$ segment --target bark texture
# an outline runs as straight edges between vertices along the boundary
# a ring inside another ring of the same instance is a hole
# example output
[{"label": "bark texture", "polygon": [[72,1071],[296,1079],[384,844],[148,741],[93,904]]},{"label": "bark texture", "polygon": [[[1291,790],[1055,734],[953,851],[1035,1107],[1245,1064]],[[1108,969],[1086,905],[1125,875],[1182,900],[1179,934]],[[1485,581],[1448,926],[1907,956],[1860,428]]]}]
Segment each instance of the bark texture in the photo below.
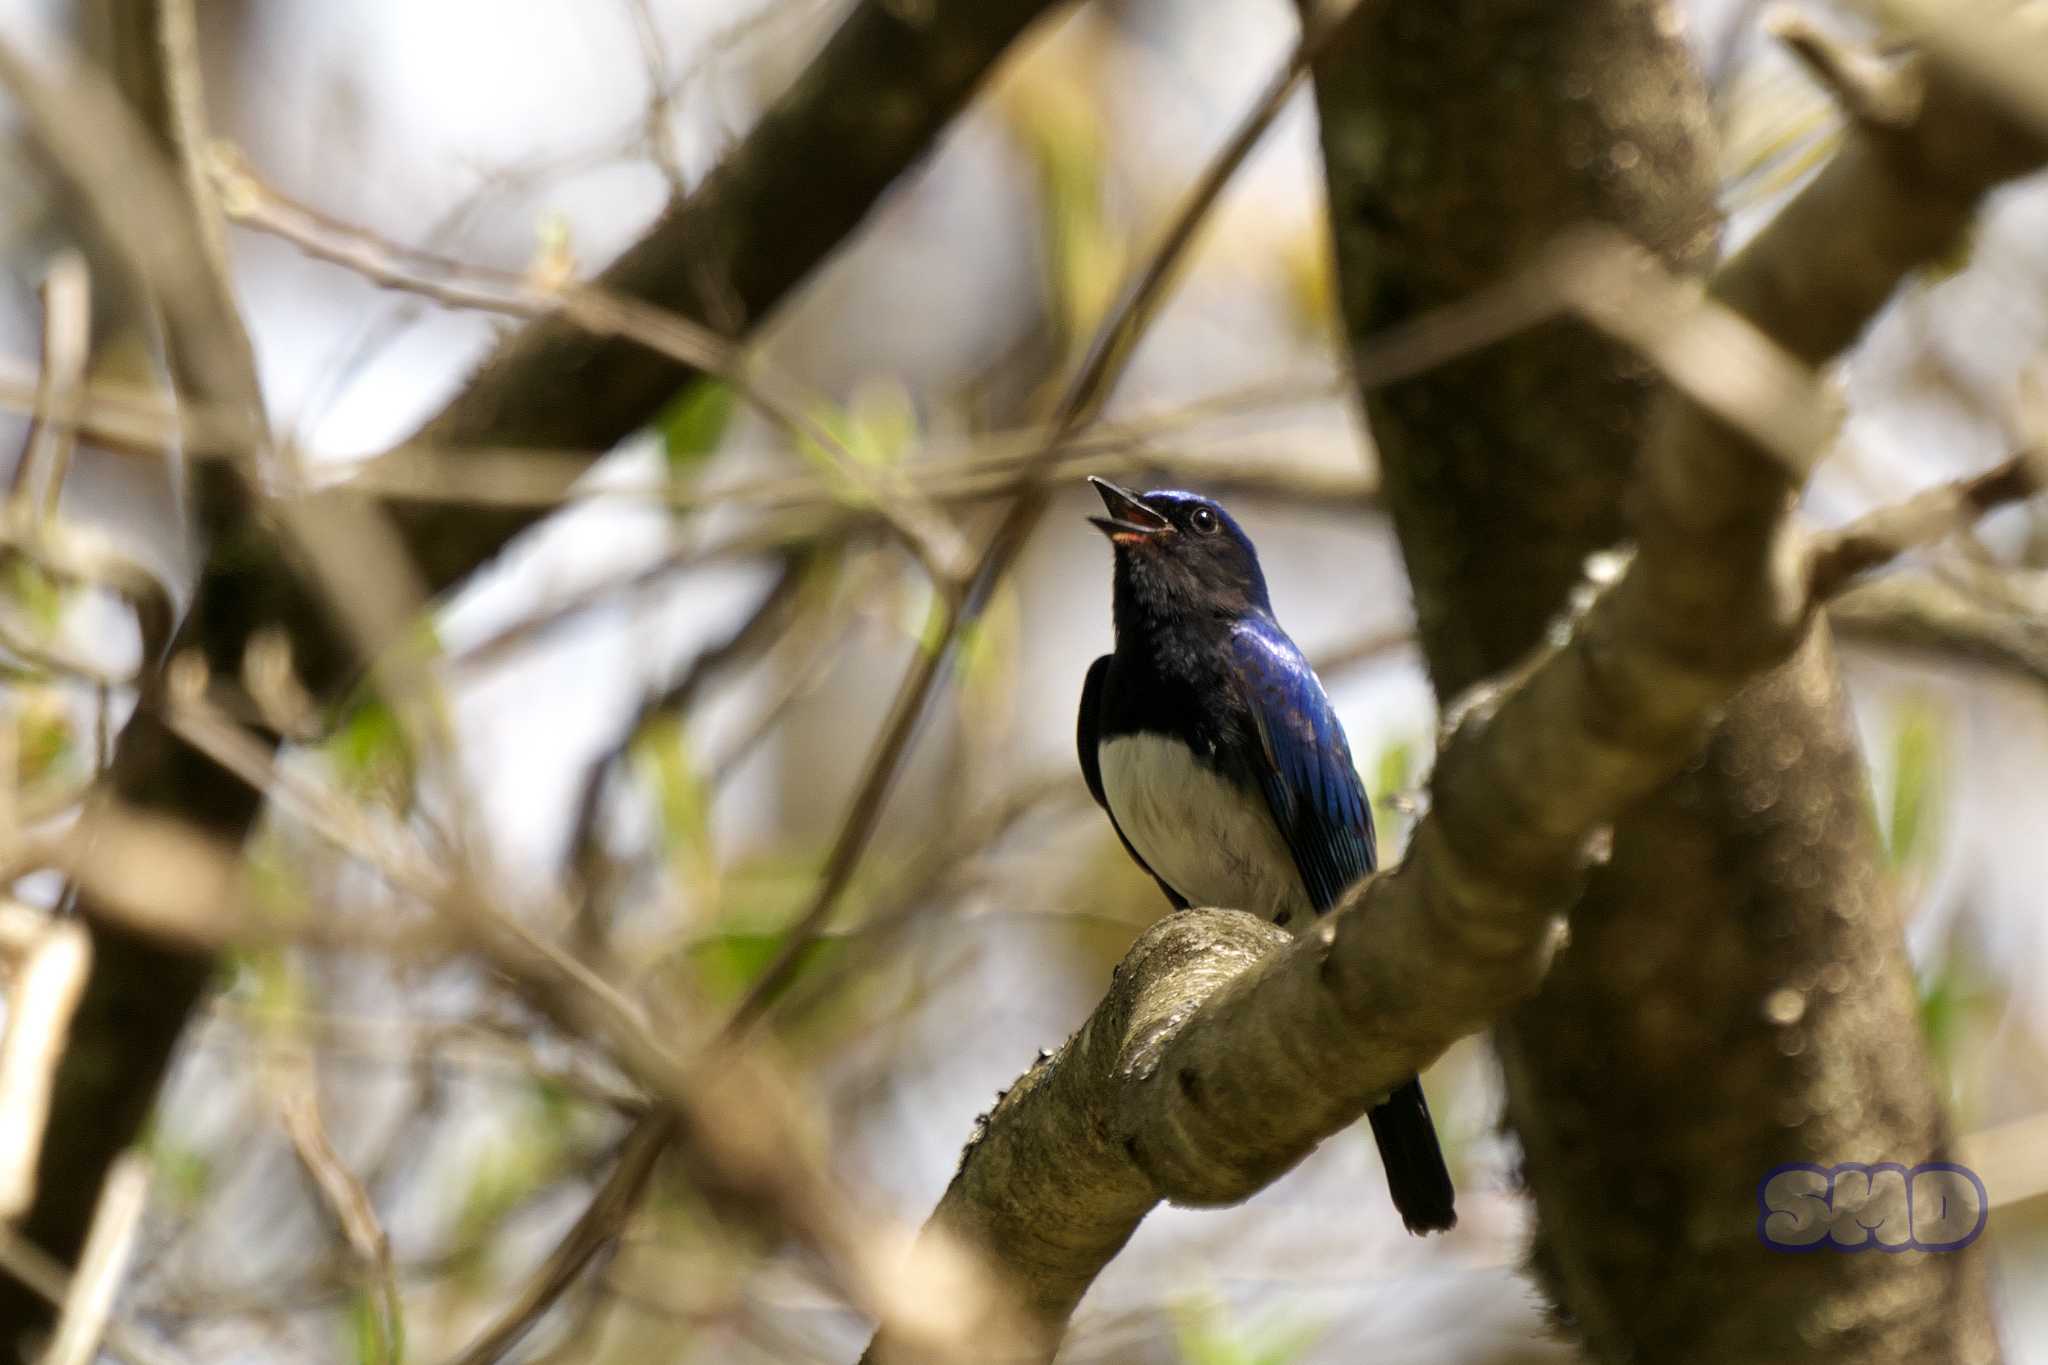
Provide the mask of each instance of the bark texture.
[{"label": "bark texture", "polygon": [[[1615,826],[1614,854],[1571,911],[1572,941],[1538,995],[1495,1029],[1541,1225],[1532,1258],[1558,1309],[1602,1360],[1984,1360],[1994,1357],[1981,1246],[1953,1255],[1777,1256],[1758,1243],[1755,1190],[1785,1161],[1941,1160],[1950,1139],[1921,1044],[1903,945],[1825,627],[1815,627],[1794,658],[1741,693],[1700,758]],[[1386,8],[1319,72],[1318,88],[1346,325],[1360,339],[1501,276],[1540,241],[1589,217],[1626,231],[1678,266],[1699,269],[1710,251],[1714,180],[1707,110],[1668,8],[1645,0],[1457,2]],[[1654,439],[1672,456],[1662,495],[1639,499],[1637,534],[1650,554],[1671,537],[1778,516],[1794,485],[1754,453],[1747,478],[1693,482],[1685,471],[1727,457],[1727,431],[1661,397],[1638,363],[1576,323],[1558,323],[1366,398],[1437,693],[1445,699],[1524,656],[1563,609],[1589,553],[1614,544],[1636,454]],[[1845,347],[1906,271],[1957,233],[1986,185],[2032,156],[1947,84],[1911,137],[1859,134],[1759,245],[1716,277],[1716,292],[1808,362]],[[1691,630],[1766,560],[1672,594],[1664,621],[1670,650],[1711,671],[1769,653],[1770,619],[1728,637]]]}]

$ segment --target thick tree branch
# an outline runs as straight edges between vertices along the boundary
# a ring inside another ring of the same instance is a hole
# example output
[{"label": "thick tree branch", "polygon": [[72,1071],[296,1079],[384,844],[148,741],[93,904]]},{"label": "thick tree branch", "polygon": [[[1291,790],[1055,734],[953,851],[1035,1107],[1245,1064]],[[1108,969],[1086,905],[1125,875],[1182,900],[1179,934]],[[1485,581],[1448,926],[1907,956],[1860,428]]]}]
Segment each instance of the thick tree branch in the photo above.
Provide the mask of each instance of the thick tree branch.
[{"label": "thick tree branch", "polygon": [[2002,604],[1931,575],[1898,574],[1880,577],[1852,588],[1831,606],[1828,617],[1837,634],[1850,641],[1923,652],[1944,662],[1960,661],[2005,672],[2038,686],[2048,686],[2048,623],[2040,615]]},{"label": "thick tree branch", "polygon": [[[1940,1157],[1949,1135],[1912,1009],[1911,982],[1855,741],[1824,634],[1734,697],[1708,745],[1615,825],[1613,855],[1572,910],[1572,950],[1494,1032],[1539,1225],[1531,1266],[1596,1359],[1974,1361],[1992,1349],[1982,1250],[1946,1257],[1760,1259],[1751,1210],[1729,1196],[1780,1163],[1882,1151],[1908,1162]],[[1544,637],[1594,557],[1634,530],[1644,591],[1658,585],[1664,613],[1648,613],[1677,708],[1713,691],[1720,671],[1777,656],[1802,594],[1800,544],[1779,520],[1792,480],[1717,424],[1659,397],[1627,357],[1589,345],[1579,329],[1553,325],[1367,399],[1386,490],[1414,585],[1424,647],[1440,697],[1511,665]],[[1318,84],[1346,310],[1355,336],[1464,293],[1529,250],[1528,239],[1588,217],[1620,225],[1674,259],[1701,258],[1675,226],[1711,205],[1712,138],[1663,5],[1647,0],[1593,0],[1575,7],[1458,0],[1377,28]],[[1897,129],[1858,123],[1832,162],[1715,285],[1715,292],[1809,363],[1847,345],[1906,268],[1947,248],[1986,184],[2029,163],[2002,120],[1970,99],[1971,80],[1931,60],[1919,121]],[[1728,561],[1720,580],[1651,561],[1776,525],[1777,555]],[[1696,634],[1740,599],[1779,605],[1728,634]],[[1633,487],[1633,529],[1616,514]],[[1730,449],[1747,472],[1726,480]]]},{"label": "thick tree branch", "polygon": [[[1199,911],[1166,918],[1138,941],[1089,1023],[1002,1099],[968,1148],[932,1224],[981,1251],[1055,1339],[1084,1290],[1155,1202],[1230,1203],[1257,1191],[1362,1112],[1375,1097],[1534,990],[1555,944],[1555,917],[1573,901],[1610,823],[1674,775],[1741,687],[1798,652],[1813,608],[1787,495],[1801,474],[1699,409],[1673,406],[1647,448],[1633,506],[1639,548],[1618,581],[1600,588],[1560,644],[1541,644],[1507,680],[1477,688],[1456,707],[1434,771],[1431,806],[1402,862],[1297,941],[1233,911]],[[1933,81],[1923,121],[1887,148],[1848,151],[1756,244],[1717,275],[1713,291],[1810,361],[1843,347],[1907,271],[1945,246],[1988,188],[2041,162],[2044,149],[1983,108],[1952,75]],[[898,1359],[884,1337],[869,1358]]]},{"label": "thick tree branch", "polygon": [[[886,190],[923,157],[1011,43],[1055,0],[945,0],[913,7],[863,0],[793,86],[688,198],[671,206],[650,230],[596,279],[599,289],[703,321],[733,336],[748,333],[855,230]],[[509,447],[603,451],[642,426],[694,375],[690,368],[619,337],[598,336],[565,315],[529,324],[504,343],[413,440],[436,448]],[[538,509],[401,504],[393,512],[407,544],[436,592],[461,580],[542,514]]]},{"label": "thick tree branch", "polygon": [[[0,74],[54,169],[78,203],[111,274],[134,284],[123,326],[146,336],[145,307],[162,320],[166,358],[179,398],[203,406],[240,448],[262,451],[268,442],[252,353],[234,308],[217,228],[208,228],[203,182],[186,151],[198,135],[189,6],[111,0],[96,12],[99,56],[121,78],[118,88],[96,69],[78,67],[58,80],[0,45]],[[87,892],[79,906],[94,926],[95,964],[58,1077],[38,1196],[23,1229],[42,1248],[68,1261],[80,1251],[105,1172],[141,1130],[185,1019],[212,973],[212,955],[134,931]],[[195,651],[213,671],[234,674],[246,641],[262,626],[290,623],[298,668],[316,686],[331,686],[352,667],[349,641],[288,565],[247,479],[254,468],[208,460],[195,468],[191,501],[209,548],[191,610],[170,647]],[[137,711],[117,745],[107,784],[112,798],[145,812],[173,812],[209,834],[238,845],[261,807],[259,797],[173,734],[161,715],[160,658],[146,659]],[[42,1324],[47,1309],[13,1282],[0,1283],[0,1342]]]}]

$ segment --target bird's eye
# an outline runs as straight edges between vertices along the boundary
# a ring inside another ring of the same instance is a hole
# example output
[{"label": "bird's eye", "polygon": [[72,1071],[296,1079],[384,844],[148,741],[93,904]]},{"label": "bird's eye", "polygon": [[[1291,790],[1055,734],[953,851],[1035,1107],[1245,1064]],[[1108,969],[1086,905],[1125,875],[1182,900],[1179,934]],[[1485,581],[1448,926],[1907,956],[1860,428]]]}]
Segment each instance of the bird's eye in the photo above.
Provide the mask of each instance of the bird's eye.
[{"label": "bird's eye", "polygon": [[1189,524],[1195,532],[1205,535],[1212,534],[1220,529],[1220,520],[1211,508],[1197,506],[1189,517]]}]

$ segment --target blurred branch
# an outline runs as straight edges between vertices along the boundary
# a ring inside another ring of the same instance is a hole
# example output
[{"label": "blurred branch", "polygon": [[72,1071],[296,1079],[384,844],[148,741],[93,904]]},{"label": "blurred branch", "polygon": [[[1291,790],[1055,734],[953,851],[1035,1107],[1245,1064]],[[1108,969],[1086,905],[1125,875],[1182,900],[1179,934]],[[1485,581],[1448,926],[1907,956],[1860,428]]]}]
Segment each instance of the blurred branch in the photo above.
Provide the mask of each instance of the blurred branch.
[{"label": "blurred branch", "polygon": [[1842,529],[1819,538],[1810,555],[1809,590],[1820,599],[1833,596],[1855,576],[1890,561],[1906,549],[1933,543],[1970,525],[1994,507],[2030,497],[2042,487],[2042,471],[2048,460],[2041,452],[2025,451],[1979,474],[1929,490],[1896,505],[1883,508]]},{"label": "blurred branch", "polygon": [[[1039,16],[1056,8],[1051,0],[941,0],[909,10],[888,0],[863,0],[847,18],[809,67],[691,196],[670,206],[646,234],[597,277],[600,290],[668,311],[752,329],[853,232],[882,194],[923,157],[1011,43]],[[504,343],[411,442],[444,449],[508,446],[605,450],[651,420],[694,374],[690,367],[617,338],[596,337],[567,317],[535,321]],[[406,506],[395,510],[407,542],[435,592],[457,583],[539,516],[533,509]]]},{"label": "blurred branch", "polygon": [[[168,722],[194,746],[298,813],[314,832],[376,869],[394,887],[434,908],[468,945],[566,1033],[601,1045],[653,1099],[590,1209],[483,1345],[494,1351],[510,1346],[616,1232],[659,1149],[675,1146],[700,1186],[725,1215],[795,1235],[820,1254],[841,1290],[861,1309],[895,1323],[947,1360],[970,1357],[959,1342],[968,1325],[1005,1330],[1006,1313],[944,1246],[923,1254],[922,1271],[905,1281],[883,1270],[882,1253],[893,1244],[852,1209],[813,1155],[801,1106],[771,1062],[759,1053],[716,1053],[688,1062],[667,1041],[677,1030],[583,962],[489,903],[472,877],[452,873],[417,848],[379,846],[333,799],[280,770],[268,746],[223,724],[193,698],[185,698]],[[228,852],[208,849],[190,829],[146,828],[101,810],[93,847],[101,875],[118,875],[123,861],[147,863],[158,874],[149,905],[158,910],[174,901],[181,856],[220,887],[186,899],[231,905],[240,861]],[[374,1219],[339,1187],[332,1193],[357,1224],[350,1240],[375,1248]],[[941,1307],[924,1299],[925,1275],[950,1286]]]},{"label": "blurred branch", "polygon": [[[1023,427],[933,446],[926,459],[865,471],[873,501],[885,504],[921,497],[953,511],[1009,496],[1040,480],[1056,482],[1091,472],[1117,476],[1145,472],[1210,488],[1218,494],[1326,509],[1334,505],[1372,506],[1378,494],[1371,480],[1355,468],[1331,467],[1288,451],[1266,454],[1235,449],[1227,456],[1180,448],[1180,441],[1206,424],[1230,422],[1260,408],[1293,405],[1325,395],[1321,385],[1296,384],[1254,387],[1102,423],[1046,456],[1047,428]],[[573,503],[617,500],[658,504],[680,513],[740,509],[803,519],[779,544],[887,527],[883,510],[812,473],[754,476],[716,485],[675,480],[578,482],[603,453],[509,448],[450,450],[410,443],[351,470],[342,482],[352,493],[397,502],[422,501],[474,507],[519,507],[537,516]],[[81,435],[104,446],[152,459],[173,444],[189,458],[248,460],[259,454],[204,406],[190,403],[182,412],[133,388],[104,383],[79,389],[75,414],[60,409],[37,385],[0,365],[0,405],[45,423],[72,424]]]},{"label": "blurred branch", "polygon": [[593,1198],[507,1306],[449,1365],[491,1365],[509,1352],[595,1261],[621,1237],[666,1148],[676,1135],[673,1120],[664,1112],[639,1119],[628,1133],[619,1155]]},{"label": "blurred branch", "polygon": [[[875,473],[807,410],[811,401],[790,383],[704,327],[640,300],[534,270],[524,274],[486,269],[406,249],[296,203],[262,181],[238,159],[216,151],[214,174],[231,218],[240,225],[285,239],[314,257],[347,268],[380,285],[423,295],[452,308],[471,309],[538,321],[559,317],[595,336],[631,342],[674,363],[717,378],[794,437],[813,444],[874,513],[893,528],[937,580],[949,581],[965,571],[966,550],[957,533],[914,484],[879,490]],[[569,475],[574,466],[555,465],[552,471]]]},{"label": "blurred branch", "polygon": [[149,1184],[149,1167],[146,1159],[131,1153],[120,1159],[108,1174],[77,1270],[65,1296],[54,1337],[41,1359],[43,1365],[91,1365],[107,1332],[114,1305],[146,1204]]},{"label": "blurred branch", "polygon": [[76,923],[56,920],[13,901],[0,901],[0,957],[7,958],[6,1018],[0,1029],[0,1220],[15,1221],[30,1207],[35,1193],[37,1169],[58,1065],[69,1038],[71,1021],[90,971],[91,943],[85,931]]},{"label": "blurred branch", "polygon": [[1791,52],[1847,115],[1861,122],[1885,129],[1909,126],[1918,113],[1922,92],[1920,73],[1914,61],[1892,61],[1832,38],[1806,15],[1785,5],[1766,11],[1764,27]]},{"label": "blurred branch", "polygon": [[[61,74],[49,73],[0,42],[0,73],[35,144],[82,210],[89,237],[117,276],[139,286],[119,336],[94,336],[96,348],[120,342],[145,350],[156,314],[177,399],[204,409],[216,434],[235,449],[266,452],[269,438],[253,358],[230,293],[221,233],[207,187],[189,153],[204,141],[190,0],[120,0],[101,9],[102,60],[122,75],[119,89],[100,71],[67,58]],[[86,886],[78,904],[93,926],[95,964],[59,1074],[35,1207],[22,1225],[26,1236],[62,1259],[79,1252],[104,1175],[142,1127],[185,1019],[212,975],[213,956],[188,942],[138,931]],[[289,624],[299,669],[325,688],[351,668],[350,642],[284,559],[262,504],[246,482],[257,467],[206,460],[194,466],[189,501],[208,547],[190,611],[170,648],[190,647],[215,672],[233,675],[245,642],[265,625]],[[169,617],[156,629],[145,611],[142,704],[116,746],[106,784],[108,801],[153,821],[169,811],[226,847],[238,847],[259,807],[259,798],[165,730],[155,706]],[[42,1322],[46,1309],[11,1284],[0,1286],[0,1342],[13,1342]]]},{"label": "blurred branch", "polygon": [[44,311],[42,352],[35,398],[37,417],[30,425],[13,475],[12,512],[17,519],[37,505],[45,519],[54,516],[77,439],[78,419],[91,351],[91,311],[89,271],[82,257],[67,250],[53,262],[40,288]]},{"label": "blurred branch", "polygon": [[2037,685],[2048,686],[2048,623],[2038,615],[2014,609],[1932,575],[1894,574],[1851,587],[1830,606],[1829,619],[1839,634],[1859,643],[1924,652],[1946,661],[1960,661],[2010,673]]},{"label": "blurred branch", "polygon": [[[1825,430],[1825,407],[1809,378],[1815,409],[1766,431],[1672,402],[1634,481],[1635,555],[1574,614],[1568,633],[1450,707],[1429,802],[1405,857],[1298,939],[1239,912],[1198,910],[1164,918],[1138,940],[1092,1017],[1060,1051],[1023,1076],[978,1130],[929,1226],[977,1250],[1056,1338],[1079,1297],[1155,1203],[1234,1204],[1271,1182],[1399,1081],[1533,991],[1543,978],[1560,925],[1611,822],[1677,772],[1742,685],[1794,655],[1814,607],[1804,572],[1786,572],[1792,488],[1822,447],[1788,440]],[[1845,346],[1908,271],[1946,244],[1989,188],[2040,164],[2048,150],[1938,81],[1911,136],[1929,139],[1921,154],[1839,164],[1717,275],[1712,290],[1810,364]],[[915,1359],[882,1332],[868,1359]],[[1764,389],[1769,415],[1789,389]],[[1895,224],[1884,214],[1904,200],[1912,205]]]},{"label": "blurred branch", "polygon": [[807,556],[793,555],[783,561],[769,587],[745,618],[725,639],[702,650],[675,680],[646,698],[587,767],[580,791],[568,846],[568,863],[581,900],[580,922],[591,924],[609,881],[600,825],[609,776],[643,734],[660,722],[682,723],[705,685],[720,672],[758,656],[783,635],[795,617],[806,579],[817,563]]},{"label": "blurred branch", "polygon": [[369,1191],[336,1150],[321,1113],[318,1084],[311,1048],[295,1039],[272,1056],[270,1070],[279,1117],[297,1157],[319,1193],[324,1208],[341,1231],[351,1253],[374,1280],[378,1307],[370,1316],[369,1359],[361,1365],[394,1365],[403,1357],[404,1317],[389,1242]]},{"label": "blurred branch", "polygon": [[[51,1308],[60,1308],[70,1300],[73,1281],[67,1269],[18,1233],[10,1225],[0,1224],[0,1270],[11,1280],[27,1288]],[[116,1316],[105,1323],[104,1345],[117,1357],[134,1365],[181,1365],[180,1358],[145,1338]]]},{"label": "blurred branch", "polygon": [[1960,1157],[1983,1179],[1993,1207],[2004,1211],[2048,1195],[2048,1164],[2044,1164],[2044,1153],[2048,1153],[2048,1114],[2038,1113],[1971,1134],[1960,1141]]},{"label": "blurred branch", "polygon": [[2048,139],[2048,91],[2040,79],[2043,40],[2048,30],[2036,0],[1867,0],[1859,6],[1876,14],[1922,48],[1930,61],[1941,67],[1946,80],[1994,100],[2036,138]]},{"label": "blurred branch", "polygon": [[[714,1046],[687,1060],[666,1042],[673,1032],[645,1005],[624,995],[585,965],[485,902],[471,886],[451,884],[438,907],[468,933],[477,951],[566,1033],[599,1043],[646,1089],[656,1106],[628,1139],[627,1151],[652,1160],[664,1127],[672,1126],[672,1145],[699,1188],[724,1216],[792,1235],[818,1255],[830,1283],[847,1301],[915,1341],[923,1359],[977,1361],[985,1343],[1018,1340],[1029,1330],[983,1276],[944,1239],[919,1245],[907,1269],[892,1262],[909,1240],[857,1210],[819,1160],[802,1104],[763,1050]],[[613,1214],[597,1211],[585,1214],[590,1236],[559,1246],[532,1287],[533,1301],[516,1309],[508,1326],[522,1332],[575,1277],[573,1262],[589,1260]],[[616,1170],[600,1191],[600,1202],[622,1214],[630,1203],[627,1179]]]}]

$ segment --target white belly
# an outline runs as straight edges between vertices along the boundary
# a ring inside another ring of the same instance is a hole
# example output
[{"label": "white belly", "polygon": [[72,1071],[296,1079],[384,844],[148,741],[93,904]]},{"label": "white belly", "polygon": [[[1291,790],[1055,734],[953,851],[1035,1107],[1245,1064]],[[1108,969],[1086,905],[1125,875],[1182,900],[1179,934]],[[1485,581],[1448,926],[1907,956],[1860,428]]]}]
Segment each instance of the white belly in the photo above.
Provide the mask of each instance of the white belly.
[{"label": "white belly", "polygon": [[1119,827],[1145,863],[1192,905],[1235,908],[1280,921],[1299,931],[1312,909],[1295,864],[1260,794],[1242,790],[1197,763],[1185,744],[1157,735],[1132,735],[1111,740],[1099,746],[1098,756],[1104,794]]}]

